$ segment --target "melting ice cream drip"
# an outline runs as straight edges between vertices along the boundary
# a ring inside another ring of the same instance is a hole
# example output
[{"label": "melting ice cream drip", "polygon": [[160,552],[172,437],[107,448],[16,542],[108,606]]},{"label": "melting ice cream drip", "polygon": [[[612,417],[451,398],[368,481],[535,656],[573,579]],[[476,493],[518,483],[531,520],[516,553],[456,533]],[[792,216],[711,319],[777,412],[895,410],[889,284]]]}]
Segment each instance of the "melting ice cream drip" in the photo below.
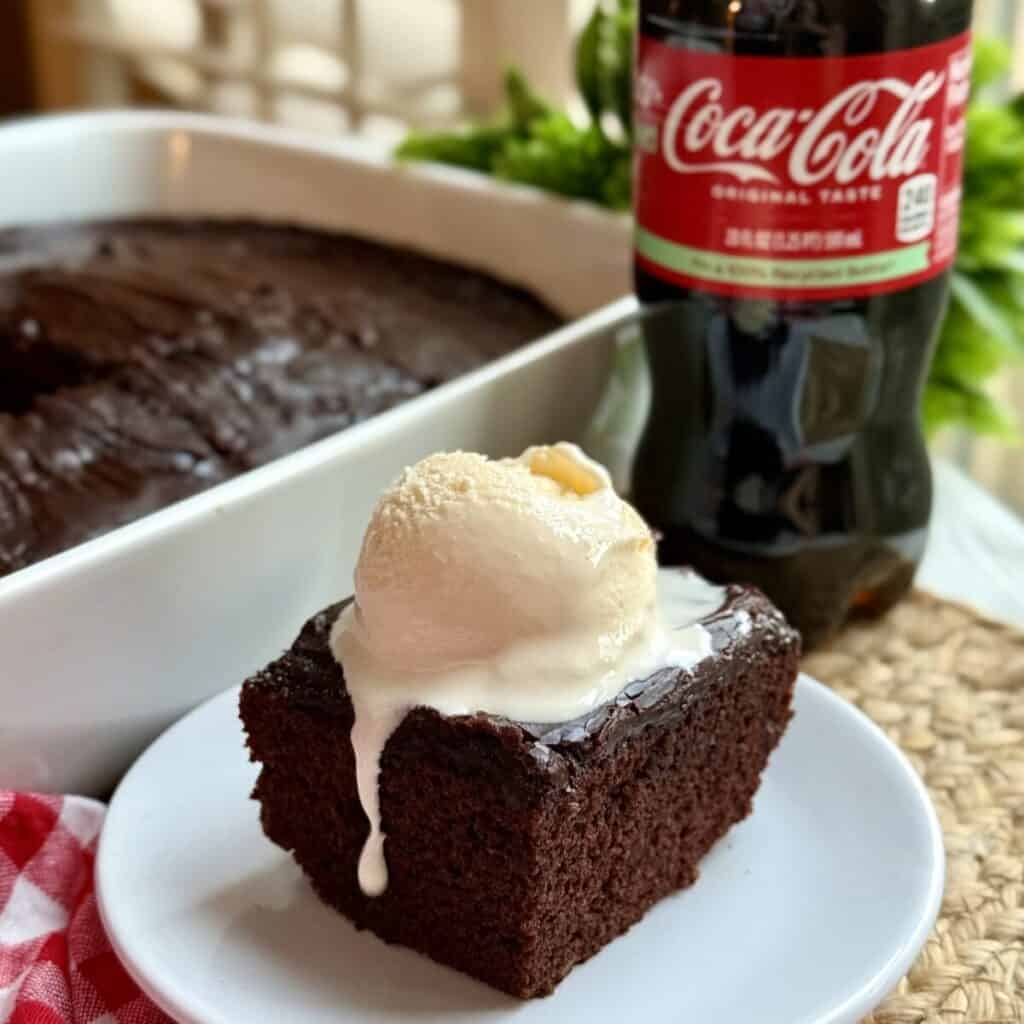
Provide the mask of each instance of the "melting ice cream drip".
[{"label": "melting ice cream drip", "polygon": [[667,665],[688,668],[710,653],[710,636],[698,621],[720,608],[725,595],[692,573],[658,572],[652,535],[640,516],[614,493],[607,472],[570,444],[528,449],[520,458],[495,461],[461,452],[431,456],[407,470],[380,499],[365,536],[355,576],[355,601],[341,613],[330,634],[332,651],[343,667],[356,718],[352,732],[359,796],[371,828],[359,861],[359,884],[368,897],[380,895],[388,887],[379,793],[380,759],[388,739],[411,708],[424,705],[450,716],[481,712],[534,723],[569,722],[617,695],[628,683]]}]

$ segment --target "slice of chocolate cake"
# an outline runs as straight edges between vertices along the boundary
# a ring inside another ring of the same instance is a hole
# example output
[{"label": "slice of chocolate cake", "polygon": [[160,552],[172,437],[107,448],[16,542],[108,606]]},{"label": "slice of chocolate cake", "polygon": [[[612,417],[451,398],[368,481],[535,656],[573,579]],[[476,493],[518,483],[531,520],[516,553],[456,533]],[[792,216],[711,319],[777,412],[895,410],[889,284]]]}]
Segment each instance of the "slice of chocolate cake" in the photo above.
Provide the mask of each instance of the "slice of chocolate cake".
[{"label": "slice of chocolate cake", "polygon": [[350,734],[354,715],[342,670],[330,652],[329,635],[340,605],[311,618],[288,653],[244,684],[240,706],[253,758],[263,765],[255,791],[267,836],[293,854],[324,901],[387,941],[405,945],[523,999],[550,993],[566,974],[640,919],[658,900],[696,881],[699,861],[729,828],[749,814],[763,768],[786,727],[799,654],[798,636],[758,591],[730,587],[721,610],[705,620],[715,652],[691,670],[667,669],[629,685],[619,697],[574,722],[537,726],[479,714],[448,719],[425,707],[411,711],[388,742],[382,760],[380,799],[390,884],[379,898],[362,894],[356,868],[369,827],[358,796]]},{"label": "slice of chocolate cake", "polygon": [[557,445],[496,462],[467,452],[432,456],[411,468],[381,497],[365,536],[355,576],[355,598],[312,618],[288,653],[243,685],[240,709],[253,759],[263,764],[255,789],[266,835],[293,854],[325,901],[387,941],[405,944],[519,998],[547,995],[570,970],[634,924],[656,901],[696,881],[699,861],[729,827],[749,814],[763,768],[787,725],[800,648],[798,636],[762,594],[749,588],[715,588],[688,570],[658,571],[651,532],[633,509],[615,495],[607,472],[572,445]]}]

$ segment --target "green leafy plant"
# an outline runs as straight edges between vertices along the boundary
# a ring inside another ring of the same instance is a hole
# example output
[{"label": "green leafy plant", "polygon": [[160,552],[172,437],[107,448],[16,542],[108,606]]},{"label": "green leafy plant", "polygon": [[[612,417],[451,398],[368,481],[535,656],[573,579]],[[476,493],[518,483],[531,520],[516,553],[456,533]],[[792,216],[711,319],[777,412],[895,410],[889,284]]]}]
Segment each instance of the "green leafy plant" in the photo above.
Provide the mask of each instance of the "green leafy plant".
[{"label": "green leafy plant", "polygon": [[627,210],[631,201],[631,149],[629,137],[633,38],[636,13],[635,0],[616,0],[599,4],[579,39],[576,56],[576,78],[590,113],[590,122],[581,126],[537,96],[516,69],[505,73],[505,110],[495,122],[458,131],[409,135],[397,149],[398,158],[441,162],[491,174],[503,180],[530,185],[565,196],[588,200],[616,210]]},{"label": "green leafy plant", "polygon": [[952,281],[950,305],[933,362],[923,405],[923,418],[929,431],[950,423],[959,423],[978,433],[1017,434],[1017,423],[987,394],[986,383],[1011,359],[1024,353],[1024,97],[1003,100],[1000,88],[1010,64],[1009,50],[998,40],[980,39],[975,47],[971,102],[968,109],[963,202],[959,251]]},{"label": "green leafy plant", "polygon": [[[1006,100],[1001,89],[1011,60],[1004,43],[983,38],[976,43],[965,160],[963,211],[959,253],[952,281],[951,297],[923,400],[922,417],[928,432],[956,423],[978,433],[1017,435],[1015,418],[996,403],[985,388],[1008,361],[1024,354],[1024,95]],[[506,111],[496,122],[455,132],[410,135],[397,150],[398,157],[454,164],[570,197],[588,200],[616,210],[627,210],[631,201],[631,99],[636,0],[600,0],[578,41],[575,58],[576,81],[589,113],[589,122],[580,125],[536,96],[518,71],[506,75]]]}]

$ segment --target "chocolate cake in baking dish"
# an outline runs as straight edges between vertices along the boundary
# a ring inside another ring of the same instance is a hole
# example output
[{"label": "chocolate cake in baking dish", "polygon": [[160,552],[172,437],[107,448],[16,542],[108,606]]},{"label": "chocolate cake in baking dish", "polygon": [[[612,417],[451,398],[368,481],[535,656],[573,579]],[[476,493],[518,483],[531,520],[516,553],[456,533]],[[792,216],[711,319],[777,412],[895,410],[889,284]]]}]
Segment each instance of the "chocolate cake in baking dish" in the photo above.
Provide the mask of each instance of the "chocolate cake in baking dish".
[{"label": "chocolate cake in baking dish", "polygon": [[556,315],[532,297],[476,271],[354,237],[248,222],[141,221],[50,226],[0,230],[0,576],[46,557],[381,412],[546,333],[557,324]]}]

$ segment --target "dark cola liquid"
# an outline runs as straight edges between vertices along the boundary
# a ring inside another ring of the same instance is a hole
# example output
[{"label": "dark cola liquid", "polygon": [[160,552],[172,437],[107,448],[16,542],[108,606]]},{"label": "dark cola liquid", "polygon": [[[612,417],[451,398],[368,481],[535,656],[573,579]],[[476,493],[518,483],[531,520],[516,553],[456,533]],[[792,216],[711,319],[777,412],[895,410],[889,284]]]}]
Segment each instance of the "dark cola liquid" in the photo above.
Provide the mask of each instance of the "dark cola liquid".
[{"label": "dark cola liquid", "polygon": [[[653,379],[652,411],[635,460],[632,499],[651,524],[664,534],[660,556],[666,564],[690,563],[711,579],[755,582],[777,602],[813,647],[854,611],[882,612],[909,588],[924,549],[932,499],[931,473],[918,417],[920,397],[947,300],[948,272],[903,291],[862,299],[807,302],[730,298],[671,285],[638,266],[635,287],[645,310],[645,338]],[[745,55],[826,58],[911,48],[947,39],[969,28],[970,0],[713,0],[643,0],[640,32],[677,46]]]}]

